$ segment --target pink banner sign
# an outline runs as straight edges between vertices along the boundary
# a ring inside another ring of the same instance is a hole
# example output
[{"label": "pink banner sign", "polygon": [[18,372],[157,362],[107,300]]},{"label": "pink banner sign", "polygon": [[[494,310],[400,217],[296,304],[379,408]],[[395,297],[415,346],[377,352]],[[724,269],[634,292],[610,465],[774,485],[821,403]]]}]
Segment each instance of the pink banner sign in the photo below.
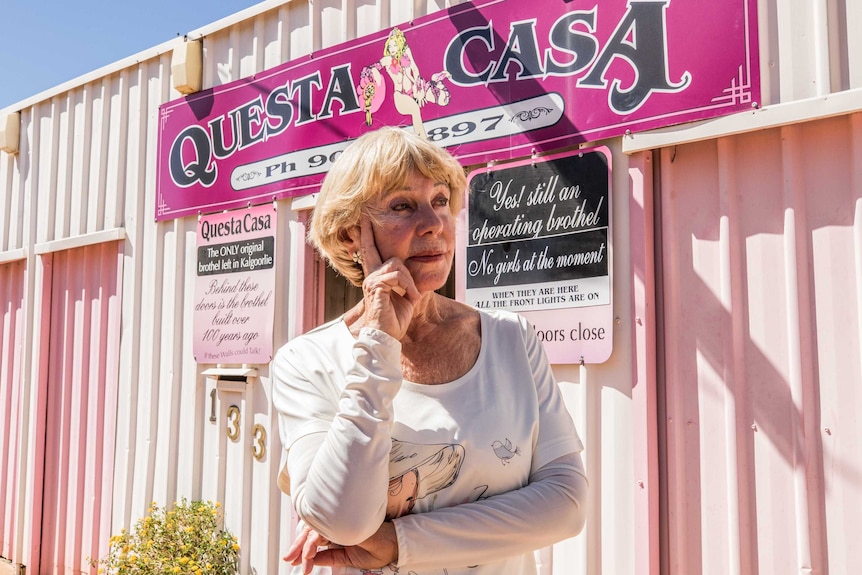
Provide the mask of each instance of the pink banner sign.
[{"label": "pink banner sign", "polygon": [[596,0],[535,0],[528,2],[482,0],[457,6],[293,61],[256,75],[164,104],[160,109],[156,219],[163,220],[313,192],[334,160],[351,139],[382,125],[396,125],[420,133],[454,153],[464,165],[511,159],[575,144],[749,109],[760,101],[755,0],[711,2]]},{"label": "pink banner sign", "polygon": [[274,292],[275,281],[276,211],[273,203],[261,206],[200,217],[198,224],[193,346],[194,359],[199,363],[246,364],[269,363],[273,352]]}]

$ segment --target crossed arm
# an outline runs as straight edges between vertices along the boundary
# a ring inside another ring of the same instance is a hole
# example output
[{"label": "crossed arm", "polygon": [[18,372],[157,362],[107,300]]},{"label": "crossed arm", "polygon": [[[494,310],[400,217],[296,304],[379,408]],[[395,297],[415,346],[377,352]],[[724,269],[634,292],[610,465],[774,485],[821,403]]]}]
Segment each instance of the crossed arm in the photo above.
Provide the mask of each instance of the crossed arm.
[{"label": "crossed arm", "polygon": [[[578,534],[584,525],[588,487],[579,453],[573,453],[558,458],[531,474],[529,482],[525,487],[478,501],[418,514],[413,514],[380,523],[375,527],[372,521],[363,526],[353,524],[350,528],[366,530],[349,533],[339,530],[330,532],[332,539],[351,535],[360,537],[373,529],[371,535],[353,545],[335,545],[313,528],[315,515],[312,504],[306,497],[297,509],[306,524],[284,558],[295,565],[302,564],[306,574],[316,565],[347,565],[360,568],[375,569],[391,564],[419,569],[456,565],[472,565],[495,561],[503,557],[528,552]],[[311,446],[315,439],[308,438],[306,447]]]},{"label": "crossed arm", "polygon": [[[525,487],[478,501],[385,521],[392,423],[391,402],[401,385],[399,345],[376,330],[364,330],[354,345],[355,366],[338,401],[337,415],[327,430],[306,434],[292,443],[288,455],[293,503],[298,514],[309,529],[302,531],[285,559],[302,564],[309,570],[314,565],[345,564],[375,569],[392,563],[417,569],[453,565],[475,565],[534,550],[578,533],[584,524],[587,483],[579,453],[566,454],[532,471]],[[332,543],[332,548],[318,552],[318,545]]]}]

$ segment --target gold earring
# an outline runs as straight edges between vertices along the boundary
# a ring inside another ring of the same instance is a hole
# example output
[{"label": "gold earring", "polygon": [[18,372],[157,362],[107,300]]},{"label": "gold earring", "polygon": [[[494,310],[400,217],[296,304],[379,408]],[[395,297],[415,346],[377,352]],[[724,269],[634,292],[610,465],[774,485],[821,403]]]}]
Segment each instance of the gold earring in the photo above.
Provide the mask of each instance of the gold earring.
[{"label": "gold earring", "polygon": [[362,255],[360,251],[354,251],[352,255],[352,259],[354,262],[360,266],[362,266]]}]

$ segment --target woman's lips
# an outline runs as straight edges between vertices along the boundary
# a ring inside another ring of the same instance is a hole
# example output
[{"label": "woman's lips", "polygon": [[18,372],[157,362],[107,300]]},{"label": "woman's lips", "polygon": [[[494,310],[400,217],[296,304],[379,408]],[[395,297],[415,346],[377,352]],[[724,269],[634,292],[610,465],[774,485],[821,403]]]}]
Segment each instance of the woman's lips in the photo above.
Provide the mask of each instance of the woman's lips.
[{"label": "woman's lips", "polygon": [[438,260],[445,257],[445,253],[441,252],[422,252],[411,256],[407,259],[423,262],[429,262]]}]

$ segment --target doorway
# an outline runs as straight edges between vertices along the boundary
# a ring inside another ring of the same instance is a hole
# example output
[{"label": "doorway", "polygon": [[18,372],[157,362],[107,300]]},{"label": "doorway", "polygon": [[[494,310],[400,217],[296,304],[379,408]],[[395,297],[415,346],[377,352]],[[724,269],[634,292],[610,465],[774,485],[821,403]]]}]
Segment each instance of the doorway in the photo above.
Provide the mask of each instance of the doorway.
[{"label": "doorway", "polygon": [[96,573],[88,561],[105,555],[109,538],[115,439],[121,308],[122,244],[117,240],[43,255],[46,283],[50,283],[50,303],[43,304],[47,345],[43,352],[40,388],[45,398],[43,493],[38,568],[39,575],[55,575],[85,572]]}]

